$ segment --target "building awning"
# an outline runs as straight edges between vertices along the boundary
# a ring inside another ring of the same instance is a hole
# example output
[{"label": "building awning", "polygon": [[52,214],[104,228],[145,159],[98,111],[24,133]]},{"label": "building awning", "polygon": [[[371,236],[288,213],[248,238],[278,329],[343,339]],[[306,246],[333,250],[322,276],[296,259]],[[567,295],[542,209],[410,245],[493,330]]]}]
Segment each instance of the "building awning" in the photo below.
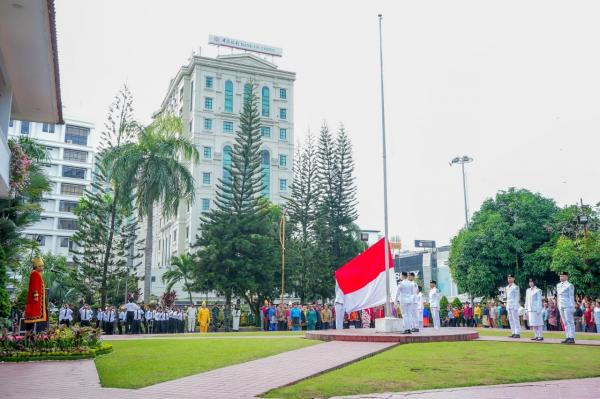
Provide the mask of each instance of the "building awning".
[{"label": "building awning", "polygon": [[0,71],[1,77],[12,90],[12,107],[11,118],[14,119],[53,123],[63,123],[62,106],[60,85],[54,0],[13,0],[0,2]]}]

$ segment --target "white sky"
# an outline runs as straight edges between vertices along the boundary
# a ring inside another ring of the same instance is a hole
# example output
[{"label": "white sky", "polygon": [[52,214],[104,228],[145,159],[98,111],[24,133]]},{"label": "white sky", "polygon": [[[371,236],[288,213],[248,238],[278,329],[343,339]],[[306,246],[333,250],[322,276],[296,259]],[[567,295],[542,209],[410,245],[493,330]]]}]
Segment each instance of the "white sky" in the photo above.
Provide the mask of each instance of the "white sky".
[{"label": "white sky", "polygon": [[454,156],[467,154],[476,160],[468,166],[469,210],[477,210],[483,200],[510,186],[523,187],[555,199],[559,205],[577,202],[581,196],[588,203],[600,201],[600,166],[598,159],[600,144],[600,58],[598,50],[600,1],[367,1],[95,1],[57,0],[58,42],[64,115],[93,122],[102,129],[107,108],[125,81],[134,93],[136,117],[146,122],[159,105],[172,78],[194,49],[202,48],[202,56],[216,56],[217,49],[206,44],[211,33],[283,47],[283,58],[276,61],[282,69],[296,72],[294,119],[296,139],[302,139],[308,129],[317,134],[323,119],[332,127],[343,121],[353,141],[361,228],[383,230],[381,136],[377,13],[383,13],[384,61],[388,146],[390,233],[401,235],[405,248],[413,248],[413,239],[433,239],[445,245],[464,223],[461,170],[447,164]]}]

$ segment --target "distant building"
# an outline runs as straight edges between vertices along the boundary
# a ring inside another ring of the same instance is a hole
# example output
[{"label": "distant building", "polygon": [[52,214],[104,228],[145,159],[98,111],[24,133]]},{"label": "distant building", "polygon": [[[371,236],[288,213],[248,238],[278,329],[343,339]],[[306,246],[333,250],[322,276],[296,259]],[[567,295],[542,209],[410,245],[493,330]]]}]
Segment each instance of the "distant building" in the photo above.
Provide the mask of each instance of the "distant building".
[{"label": "distant building", "polygon": [[[239,128],[239,116],[251,83],[256,86],[261,127],[262,145],[261,153],[264,188],[263,195],[275,204],[283,204],[285,195],[289,195],[293,178],[292,169],[294,150],[294,89],[295,73],[281,70],[274,64],[256,55],[249,53],[236,53],[211,58],[194,55],[185,66],[181,67],[171,82],[166,95],[157,114],[169,112],[180,116],[190,137],[200,153],[200,162],[188,165],[196,183],[195,202],[189,206],[182,204],[176,216],[167,218],[162,215],[160,203],[156,205],[153,239],[151,294],[159,297],[166,290],[161,276],[170,266],[172,256],[188,253],[201,228],[200,216],[214,207],[218,180],[226,173],[224,168],[230,164],[236,132]],[[195,295],[195,300],[210,299],[204,295]],[[144,238],[146,233],[144,224],[139,234]],[[176,291],[183,295],[180,285],[175,287]],[[143,291],[143,281],[139,285]]]},{"label": "distant building", "polygon": [[411,251],[400,253],[394,257],[394,265],[396,274],[398,280],[401,272],[413,272],[423,285],[423,293],[429,293],[429,283],[432,279],[437,281],[437,286],[441,294],[449,298],[453,298],[459,295],[457,287],[451,277],[448,265],[448,258],[450,249],[449,245],[425,250]]},{"label": "distant building", "polygon": [[91,187],[95,152],[93,144],[94,124],[75,120],[67,119],[64,125],[57,125],[50,123],[41,123],[15,120],[10,122],[9,137],[29,137],[45,147],[49,160],[45,167],[45,171],[51,183],[51,192],[44,195],[41,205],[43,209],[41,220],[30,226],[24,231],[25,235],[39,242],[41,251],[66,256],[68,261],[73,260],[70,251],[74,245],[70,238],[78,228],[78,219],[72,212],[86,189]]}]

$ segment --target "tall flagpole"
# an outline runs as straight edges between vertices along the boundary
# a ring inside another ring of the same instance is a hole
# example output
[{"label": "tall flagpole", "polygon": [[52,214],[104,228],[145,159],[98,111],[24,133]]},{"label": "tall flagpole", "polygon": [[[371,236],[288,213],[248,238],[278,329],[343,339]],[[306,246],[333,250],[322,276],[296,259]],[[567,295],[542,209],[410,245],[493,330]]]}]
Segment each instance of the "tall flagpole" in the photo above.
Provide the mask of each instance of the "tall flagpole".
[{"label": "tall flagpole", "polygon": [[384,189],[384,250],[386,285],[385,317],[391,317],[390,306],[390,287],[389,264],[389,243],[388,239],[389,235],[388,226],[388,215],[387,192],[387,172],[386,149],[385,117],[384,100],[383,62],[382,41],[382,14],[378,14],[379,22],[380,66],[381,94],[381,107],[383,154],[383,167]]}]

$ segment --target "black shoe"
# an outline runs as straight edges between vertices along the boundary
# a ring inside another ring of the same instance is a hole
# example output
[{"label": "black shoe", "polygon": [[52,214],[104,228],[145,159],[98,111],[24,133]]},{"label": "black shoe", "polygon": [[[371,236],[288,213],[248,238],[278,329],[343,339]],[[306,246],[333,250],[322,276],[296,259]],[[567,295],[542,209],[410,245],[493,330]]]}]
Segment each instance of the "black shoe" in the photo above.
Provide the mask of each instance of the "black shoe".
[{"label": "black shoe", "polygon": [[535,337],[530,339],[533,341],[537,341],[538,339],[538,337]]},{"label": "black shoe", "polygon": [[541,342],[539,341],[544,341],[544,338],[542,337],[538,337],[537,336],[536,341]]},{"label": "black shoe", "polygon": [[562,341],[561,340],[561,344],[565,344],[569,343],[570,339],[566,338],[568,339],[566,339]]},{"label": "black shoe", "polygon": [[572,338],[571,338],[567,340],[566,344],[575,344],[575,340]]},{"label": "black shoe", "polygon": [[419,329],[415,328],[414,328],[410,331],[413,332],[419,332]]},{"label": "black shoe", "polygon": [[409,328],[408,330],[403,330],[405,331],[401,334],[411,334],[411,330]]},{"label": "black shoe", "polygon": [[521,338],[520,336],[520,334],[516,334],[512,337],[514,338],[518,338],[516,339]]}]

